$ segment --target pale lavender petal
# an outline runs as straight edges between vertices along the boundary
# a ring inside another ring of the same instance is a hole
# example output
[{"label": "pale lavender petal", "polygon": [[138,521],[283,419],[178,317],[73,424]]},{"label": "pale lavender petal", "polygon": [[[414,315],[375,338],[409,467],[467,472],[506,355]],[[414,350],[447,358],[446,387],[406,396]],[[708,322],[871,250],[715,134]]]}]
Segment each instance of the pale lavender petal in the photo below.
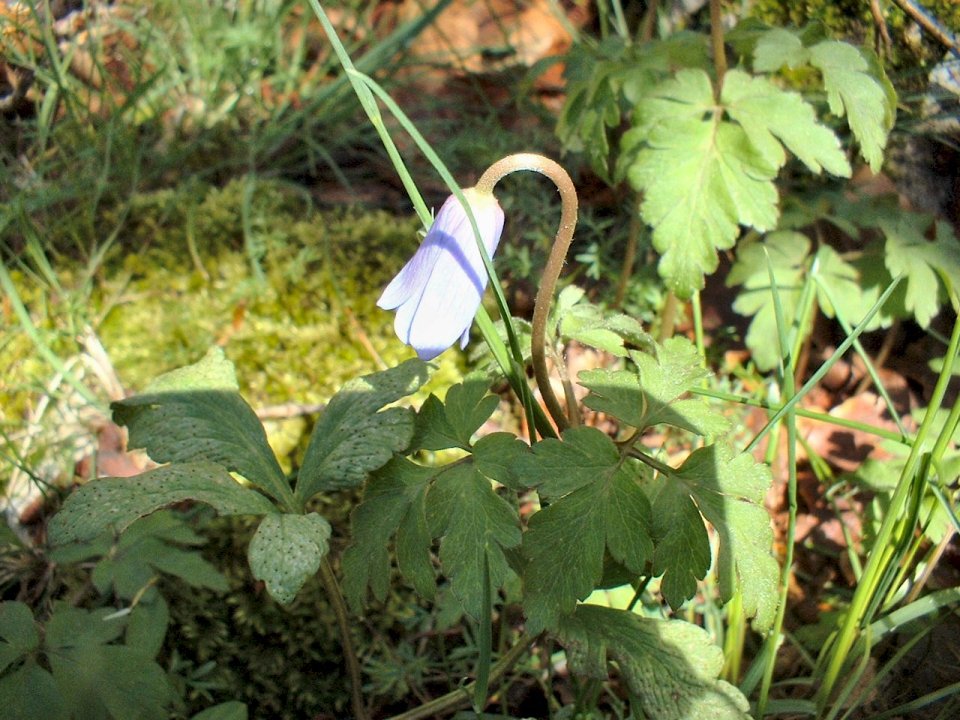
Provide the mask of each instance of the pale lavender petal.
[{"label": "pale lavender petal", "polygon": [[414,255],[386,287],[377,302],[378,306],[386,310],[391,310],[396,308],[406,301],[418,290],[423,288],[441,250],[435,243],[428,243],[425,239]]},{"label": "pale lavender petal", "polygon": [[[426,237],[415,255],[385,289],[377,304],[386,309],[397,309],[394,327],[399,338],[416,350],[419,357],[426,360],[432,359],[459,340],[464,347],[469,335],[469,330],[486,286],[487,276],[467,215],[457,200],[452,196],[443,205]],[[492,195],[480,195],[469,189],[465,193],[473,209],[484,244],[491,256],[497,248],[504,221],[502,210]]]}]

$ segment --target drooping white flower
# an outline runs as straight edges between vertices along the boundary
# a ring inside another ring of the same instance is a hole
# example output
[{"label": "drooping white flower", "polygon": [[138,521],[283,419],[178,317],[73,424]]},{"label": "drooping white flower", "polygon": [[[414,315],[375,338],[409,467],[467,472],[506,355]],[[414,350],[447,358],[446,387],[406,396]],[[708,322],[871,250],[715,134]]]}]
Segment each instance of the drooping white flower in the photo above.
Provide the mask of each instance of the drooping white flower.
[{"label": "drooping white flower", "polygon": [[[394,326],[398,337],[416,350],[418,357],[424,360],[433,359],[459,339],[463,348],[468,343],[470,327],[487,285],[487,275],[467,213],[456,197],[450,196],[442,206],[421,245],[413,256],[384,290],[377,303],[383,310],[397,310]],[[496,198],[490,193],[471,188],[462,193],[473,211],[484,246],[491,257],[498,246],[504,222],[504,214]]]}]

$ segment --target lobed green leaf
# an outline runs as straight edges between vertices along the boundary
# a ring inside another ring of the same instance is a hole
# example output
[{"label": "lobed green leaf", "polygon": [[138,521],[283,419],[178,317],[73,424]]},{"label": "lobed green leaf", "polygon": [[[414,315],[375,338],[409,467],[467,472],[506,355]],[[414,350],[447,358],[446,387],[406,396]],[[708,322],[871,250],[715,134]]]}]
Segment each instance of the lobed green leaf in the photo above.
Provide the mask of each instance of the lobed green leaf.
[{"label": "lobed green leaf", "polygon": [[609,676],[608,663],[615,662],[644,716],[661,720],[698,720],[705,717],[714,720],[748,720],[749,703],[737,688],[718,678],[724,659],[720,648],[712,644],[705,630],[686,622],[677,620],[665,621],[646,618],[625,611],[590,605],[580,605],[573,614],[563,619],[555,635],[565,649],[569,665],[574,673],[601,680]]},{"label": "lobed green leaf", "polygon": [[912,314],[922,327],[927,327],[938,312],[947,294],[945,288],[960,289],[960,246],[947,224],[938,222],[935,226],[935,238],[929,241],[924,234],[930,225],[930,219],[927,215],[902,213],[897,220],[882,220],[880,226],[885,236],[885,263],[893,277],[905,275],[906,285],[904,301],[905,309]]},{"label": "lobed green leaf", "polygon": [[499,398],[488,392],[488,381],[482,378],[472,378],[449,388],[442,402],[433,394],[426,400],[417,415],[417,431],[412,445],[416,448],[435,451],[451,448],[470,449],[473,436],[494,411],[499,403]]},{"label": "lobed green leaf", "polygon": [[740,592],[746,617],[754,617],[754,627],[761,631],[771,627],[776,610],[779,569],[772,550],[773,534],[769,515],[762,501],[772,482],[768,466],[755,462],[749,454],[738,454],[726,444],[713,444],[694,451],[678,470],[674,479],[684,485],[703,515],[716,529],[720,537],[718,573],[722,600],[728,601],[736,590]]},{"label": "lobed green leaf", "polygon": [[483,603],[484,563],[488,566],[490,586],[493,592],[503,586],[511,572],[505,551],[519,546],[521,541],[520,523],[516,511],[494,491],[489,480],[481,474],[473,464],[452,464],[438,474],[427,495],[427,520],[431,535],[440,538],[440,559],[443,570],[450,580],[452,590],[467,613],[476,619],[490,611]]},{"label": "lobed green leaf", "polygon": [[579,427],[564,431],[563,440],[548,439],[536,444],[523,468],[549,504],[534,514],[524,535],[522,549],[526,563],[523,574],[524,607],[530,632],[553,627],[600,583],[603,576],[605,553],[639,577],[653,553],[651,512],[647,497],[639,483],[640,477],[636,466],[623,461],[612,440],[595,428]]},{"label": "lobed green leaf", "polygon": [[37,649],[39,642],[39,637],[30,608],[22,602],[14,601],[7,601],[0,604],[0,673],[4,672],[12,663]]},{"label": "lobed green leaf", "polygon": [[302,504],[318,492],[355,487],[361,484],[371,472],[384,465],[394,453],[406,449],[414,433],[414,415],[408,408],[382,408],[416,391],[427,380],[427,365],[420,360],[412,359],[392,368],[351,380],[332,398],[315,426],[298,476],[296,496]]},{"label": "lobed green leaf", "polygon": [[362,609],[367,589],[371,589],[375,599],[383,602],[389,589],[390,571],[388,542],[395,533],[398,537],[398,563],[403,574],[422,596],[432,600],[437,589],[430,557],[431,536],[426,524],[425,496],[435,471],[415,464],[398,456],[372,475],[366,486],[363,500],[352,512],[352,540],[341,558],[344,596],[357,613]]},{"label": "lobed green leaf", "polygon": [[110,527],[120,533],[137,519],[168,505],[187,500],[192,500],[210,505],[221,515],[260,515],[275,512],[275,506],[264,496],[252,489],[242,486],[220,465],[208,461],[164,466],[130,478],[100,478],[75,490],[51,520],[48,527],[48,537],[52,545],[91,540]]},{"label": "lobed green leaf", "polygon": [[700,435],[709,436],[725,432],[729,426],[727,420],[700,398],[677,399],[710,374],[702,367],[699,354],[694,345],[684,338],[676,337],[654,346],[654,352],[629,352],[637,370],[601,370],[584,371],[579,374],[579,383],[590,390],[583,403],[591,409],[609,414],[623,422],[641,430],[659,424],[673,425]]}]

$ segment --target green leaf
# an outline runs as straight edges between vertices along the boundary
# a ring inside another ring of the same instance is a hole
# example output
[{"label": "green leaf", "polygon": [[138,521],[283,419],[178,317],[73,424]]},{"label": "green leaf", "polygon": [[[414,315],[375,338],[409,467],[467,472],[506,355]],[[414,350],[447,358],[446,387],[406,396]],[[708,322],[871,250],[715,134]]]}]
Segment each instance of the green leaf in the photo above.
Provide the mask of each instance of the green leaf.
[{"label": "green leaf", "polygon": [[751,76],[739,70],[731,70],[724,77],[721,101],[727,113],[742,126],[752,144],[770,165],[781,168],[786,160],[783,144],[815,174],[824,169],[837,176],[850,177],[851,169],[835,134],[826,127],[818,123],[813,109],[799,94],[784,91],[766,78]]},{"label": "green leaf", "polygon": [[629,152],[642,140],[648,147],[639,151],[627,173],[631,186],[644,193],[641,211],[645,221],[653,227],[653,245],[661,255],[659,271],[670,289],[684,299],[703,286],[703,276],[717,268],[717,250],[731,247],[737,238],[739,223],[749,224],[761,230],[772,228],[777,220],[777,195],[772,183],[777,171],[752,146],[742,128],[715,118],[703,119],[704,114],[713,112],[712,89],[707,75],[700,71],[681,71],[673,81],[666,83],[652,100],[641,106],[641,123],[651,126],[640,134],[630,131],[624,136],[624,152]]},{"label": "green leaf", "polygon": [[765,465],[755,462],[749,454],[738,454],[726,444],[714,444],[695,450],[668,482],[681,482],[696,502],[701,513],[716,529],[720,538],[718,575],[722,600],[728,601],[736,590],[740,591],[746,617],[754,617],[754,627],[759,631],[766,630],[772,624],[777,606],[778,564],[772,553],[773,535],[769,514],[762,503],[771,483],[770,471]]},{"label": "green leaf", "polygon": [[467,613],[476,619],[490,611],[483,604],[484,562],[488,563],[490,587],[495,591],[503,585],[511,571],[504,551],[520,546],[521,538],[519,519],[515,510],[493,490],[490,481],[479,472],[473,464],[455,464],[444,468],[436,477],[427,494],[427,520],[432,536],[441,538],[440,549],[441,566],[450,581],[452,590]]},{"label": "green leaf", "polygon": [[795,322],[809,261],[810,241],[805,235],[791,231],[777,231],[767,235],[763,240],[747,244],[738,249],[737,257],[726,280],[728,286],[743,284],[733,304],[733,309],[742,315],[753,316],[745,340],[757,369],[765,371],[777,367],[780,361],[779,343],[773,341],[778,335],[770,277],[772,271],[783,312],[783,317],[788,326]]},{"label": "green leaf", "polygon": [[615,471],[621,461],[619,451],[611,439],[596,428],[586,427],[577,427],[566,430],[563,434],[563,440],[549,439],[535,444],[532,448],[533,452],[520,459],[518,471],[527,479],[527,486],[537,486],[538,492],[547,500],[558,498],[591,483],[601,476]]},{"label": "green leaf", "polygon": [[400,570],[422,596],[432,600],[436,589],[430,554],[432,538],[426,524],[425,503],[426,490],[436,470],[417,465],[403,458],[396,458],[371,476],[367,484],[363,501],[352,512],[352,541],[343,554],[341,561],[344,594],[353,609],[359,612],[363,605],[367,588],[371,588],[375,598],[381,602],[385,599],[389,588],[390,564],[387,547],[391,536],[398,534],[397,558]]},{"label": "green leaf", "polygon": [[413,444],[416,448],[434,451],[452,448],[470,449],[473,435],[491,415],[499,403],[499,397],[488,393],[488,381],[482,378],[473,378],[449,388],[443,401],[433,394],[428,398],[417,415],[417,432]]},{"label": "green leaf", "polygon": [[878,60],[866,48],[858,48],[846,43],[832,40],[822,42],[810,47],[810,63],[821,72],[830,108],[834,114],[841,117],[846,114],[852,131],[860,145],[861,153],[874,172],[878,172],[883,162],[883,153],[889,132],[894,125],[896,108],[896,95]]},{"label": "green leaf", "polygon": [[173,503],[191,500],[211,505],[221,515],[263,514],[275,512],[275,507],[269,500],[255,491],[238,484],[222,466],[207,461],[165,466],[128,478],[103,478],[92,481],[74,491],[67,499],[63,507],[50,521],[47,534],[52,545],[58,545],[70,542],[91,540],[111,526],[121,532],[137,519]]},{"label": "green leaf", "polygon": [[514,434],[506,432],[497,432],[479,438],[472,448],[473,459],[479,471],[485,476],[511,489],[518,490],[529,487],[527,479],[518,467],[530,448]]},{"label": "green leaf", "polygon": [[758,72],[776,72],[785,66],[793,70],[809,63],[810,53],[797,35],[783,28],[771,28],[759,34],[753,53],[753,69]]},{"label": "green leaf", "polygon": [[0,602],[0,674],[4,671],[14,662],[25,655],[37,649],[39,642],[39,635],[35,626],[33,615],[28,606],[23,603],[14,601]]},{"label": "green leaf", "polygon": [[157,593],[151,602],[141,601],[133,607],[128,620],[125,637],[126,645],[137,650],[147,657],[156,657],[162,648],[169,624],[170,617],[169,608],[163,596]]},{"label": "green leaf", "polygon": [[146,654],[137,648],[108,644],[122,635],[127,619],[116,615],[111,607],[90,611],[71,607],[65,603],[57,603],[46,627],[45,652],[61,695],[69,702],[72,716],[94,719],[108,717],[153,720],[163,720],[169,716],[169,707],[175,696],[164,671]]},{"label": "green leaf", "polygon": [[170,708],[176,696],[162,668],[138,650],[118,645],[81,645],[49,652],[49,659],[53,675],[62,695],[70,704],[72,716],[94,719],[106,716],[134,720],[166,720],[170,715]]},{"label": "green leaf", "polygon": [[927,215],[902,213],[897,221],[885,220],[880,223],[886,239],[884,256],[887,268],[894,277],[904,275],[906,280],[905,301],[906,310],[912,313],[921,327],[927,327],[939,311],[946,296],[945,287],[950,287],[955,291],[960,289],[960,246],[947,224],[937,222],[935,228],[935,237],[931,242],[924,235],[930,224],[930,219]]},{"label": "green leaf", "polygon": [[250,565],[254,578],[264,581],[270,595],[280,603],[287,606],[292,601],[308,578],[317,573],[321,562],[328,552],[328,542],[331,530],[327,521],[315,512],[305,515],[283,514],[272,514],[265,517],[251,540],[248,551]]},{"label": "green leaf", "polygon": [[54,606],[54,611],[46,625],[45,648],[61,650],[83,646],[109,643],[123,635],[126,623],[126,617],[117,616],[112,608],[102,608],[92,611],[72,607],[67,602],[59,601]]},{"label": "green leaf", "polygon": [[[858,324],[876,302],[891,279],[884,269],[880,258],[866,251],[860,258],[849,262],[830,246],[822,245],[818,250],[811,268],[818,281],[817,298],[819,306],[828,317],[841,317],[851,325]],[[867,326],[868,331],[889,325],[892,319],[888,313],[878,312]],[[878,270],[882,273],[882,278],[875,277]]]},{"label": "green leaf", "polygon": [[702,518],[687,489],[669,478],[660,478],[660,491],[652,494],[653,535],[655,542],[655,551],[653,557],[653,576],[662,575],[660,590],[664,598],[672,608],[677,609],[697,592],[697,582],[705,578],[711,563],[711,556],[709,540]]},{"label": "green leaf", "polygon": [[3,709],[3,717],[9,720],[68,720],[79,715],[72,715],[56,683],[50,673],[39,667],[35,662],[31,661],[0,679],[0,705]]},{"label": "green leaf", "polygon": [[[626,175],[635,189],[645,193],[641,209],[644,220],[653,226],[653,245],[662,254],[659,269],[669,288],[682,298],[703,287],[703,276],[717,269],[717,250],[730,248],[737,238],[740,224],[762,231],[773,229],[778,218],[777,193],[773,181],[786,159],[782,142],[812,169],[825,168],[837,174],[850,175],[835,135],[817,122],[811,107],[797,94],[784,91],[763,78],[754,78],[736,69],[726,74],[720,105],[715,102],[710,79],[704,70],[682,70],[671,80],[663,84],[638,106],[633,128],[623,136],[622,153],[636,153]],[[734,121],[723,119],[724,112]]]},{"label": "green leaf", "polygon": [[238,701],[228,701],[209,708],[193,716],[190,720],[247,720],[248,716],[248,710],[246,704]]},{"label": "green leaf", "polygon": [[160,571],[175,576],[196,587],[206,587],[221,592],[228,590],[227,579],[195,550],[183,549],[172,543],[180,542],[201,543],[202,539],[195,535],[183,521],[173,513],[160,511],[134,522],[97,564],[91,578],[99,591],[106,594],[112,586],[118,598],[130,600],[138,596]]},{"label": "green leaf", "polygon": [[724,662],[722,650],[711,643],[706,631],[687,622],[676,620],[667,621],[644,618],[625,611],[589,605],[580,605],[574,614],[564,619],[557,632],[557,639],[565,648],[569,665],[574,673],[601,680],[608,679],[608,662],[616,662],[621,675],[640,706],[643,716],[660,720],[748,720],[749,702],[735,687],[718,678]]},{"label": "green leaf", "polygon": [[296,496],[302,502],[322,491],[360,486],[369,473],[384,465],[394,453],[406,449],[413,435],[414,419],[412,411],[406,408],[380,409],[417,390],[427,380],[427,364],[413,358],[391,369],[351,380],[332,398],[315,426],[298,476]]},{"label": "green leaf", "polygon": [[716,435],[726,431],[730,425],[723,416],[712,410],[706,402],[699,398],[677,400],[709,374],[702,366],[700,356],[694,345],[684,338],[676,337],[654,346],[655,353],[630,352],[630,356],[636,366],[637,370],[601,370],[584,371],[579,374],[579,383],[591,391],[583,402],[591,409],[611,415],[640,430],[658,424],[674,425],[700,435]]},{"label": "green leaf", "polygon": [[825,40],[807,47],[802,39],[794,33],[781,28],[773,28],[761,34],[756,43],[753,61],[754,69],[761,72],[774,72],[785,66],[795,70],[808,65],[817,69],[821,74],[830,109],[838,117],[847,116],[850,127],[861,148],[861,153],[874,172],[878,172],[883,162],[883,152],[889,132],[894,125],[897,99],[896,94],[879,61],[872,51],[839,41]]},{"label": "green leaf", "polygon": [[652,340],[638,321],[624,314],[612,314],[605,312],[598,306],[585,300],[585,291],[578,287],[572,285],[565,288],[558,297],[552,325],[558,325],[560,336],[610,353],[617,356],[626,357],[625,340],[635,345],[645,345],[652,344]]},{"label": "green leaf", "polygon": [[533,456],[524,466],[524,471],[539,487],[540,494],[551,503],[530,517],[528,530],[523,537],[523,555],[527,562],[523,573],[524,605],[529,632],[555,627],[562,616],[573,612],[577,601],[586,597],[599,585],[603,575],[605,549],[617,561],[639,576],[652,554],[650,505],[638,482],[639,478],[635,465],[623,463],[612,440],[595,428],[581,427],[564,431],[563,440],[546,439],[533,447]]},{"label": "green leaf", "polygon": [[158,376],[145,387],[144,394],[172,392],[186,392],[194,390],[209,390],[240,391],[234,366],[218,345],[210,348],[204,357],[197,363],[170,371]]},{"label": "green leaf", "polygon": [[[734,301],[733,308],[742,315],[753,316],[745,340],[757,369],[766,371],[777,367],[780,361],[779,343],[770,341],[778,336],[770,276],[772,271],[789,336],[797,331],[799,305],[805,283],[815,277],[817,281],[817,298],[819,306],[828,317],[840,317],[852,324],[859,322],[874,304],[890,279],[879,258],[868,252],[858,259],[847,261],[830,246],[821,245],[814,257],[810,258],[810,240],[803,234],[791,231],[776,231],[755,242],[742,246],[727,278],[728,286],[742,284],[743,288]],[[873,329],[887,325],[891,320],[890,313],[876,313],[868,328]]]},{"label": "green leaf", "polygon": [[153,460],[159,463],[191,463],[206,461],[220,465],[229,471],[238,473],[279,501],[289,503],[292,498],[290,487],[268,443],[264,429],[252,408],[235,391],[192,389],[138,395],[112,404],[115,422],[129,428],[129,447],[144,448]]}]

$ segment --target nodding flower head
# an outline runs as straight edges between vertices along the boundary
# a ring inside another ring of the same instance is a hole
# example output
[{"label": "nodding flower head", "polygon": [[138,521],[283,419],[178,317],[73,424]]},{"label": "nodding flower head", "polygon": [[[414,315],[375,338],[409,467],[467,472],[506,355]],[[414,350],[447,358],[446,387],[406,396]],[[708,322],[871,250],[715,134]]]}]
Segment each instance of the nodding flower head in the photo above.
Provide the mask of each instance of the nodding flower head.
[{"label": "nodding flower head", "polygon": [[[377,303],[383,310],[397,310],[394,325],[398,337],[416,350],[418,357],[424,360],[431,360],[460,339],[462,348],[466,346],[471,325],[486,287],[487,275],[467,213],[456,197],[450,196],[442,206],[421,245],[413,256],[384,290]],[[462,191],[473,213],[484,245],[489,255],[493,255],[499,243],[504,221],[504,213],[493,194],[472,188]]]}]

